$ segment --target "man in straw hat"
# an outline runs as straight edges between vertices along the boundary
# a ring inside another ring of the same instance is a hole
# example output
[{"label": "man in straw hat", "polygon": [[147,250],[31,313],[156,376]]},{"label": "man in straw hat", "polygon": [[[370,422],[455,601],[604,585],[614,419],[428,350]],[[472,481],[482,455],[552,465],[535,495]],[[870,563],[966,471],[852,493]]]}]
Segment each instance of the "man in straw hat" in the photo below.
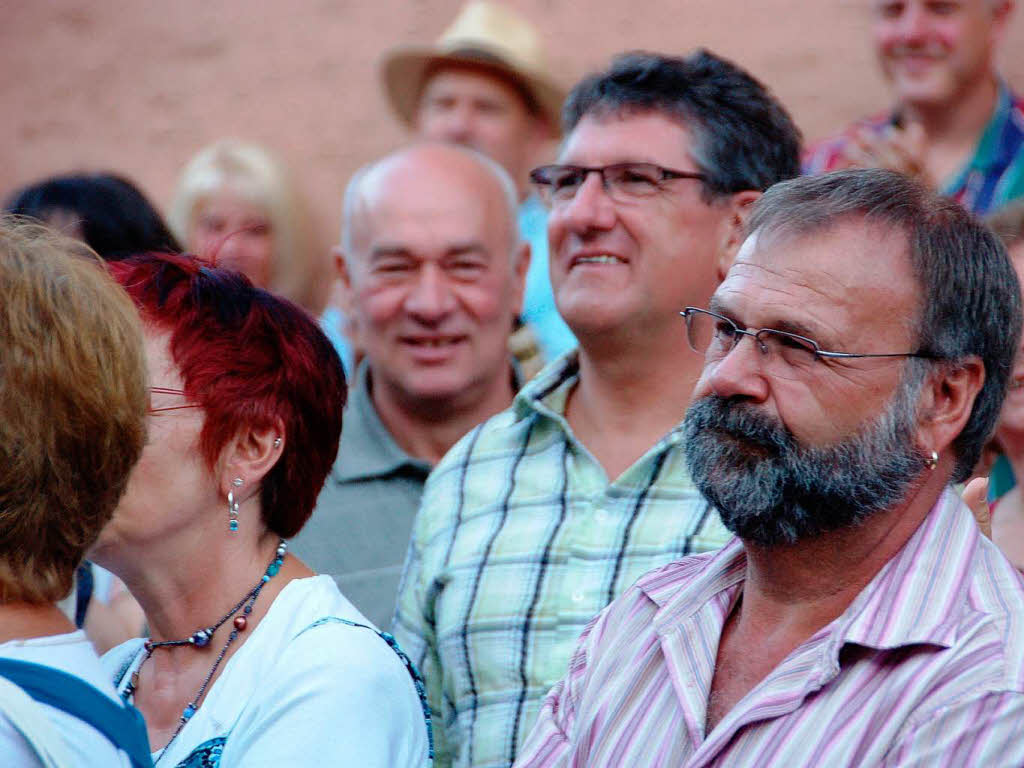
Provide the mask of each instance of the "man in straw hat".
[{"label": "man in straw hat", "polygon": [[540,709],[542,697],[565,672],[575,641],[589,620],[646,571],[687,554],[717,549],[729,534],[698,493],[685,466],[680,423],[702,366],[700,360],[686,355],[686,326],[677,313],[688,305],[706,305],[739,245],[746,210],[765,188],[799,172],[799,134],[789,117],[763,86],[733,64],[703,50],[685,58],[629,53],[578,84],[569,96],[564,111],[567,134],[557,164],[537,168],[530,174],[550,210],[551,274],[559,309],[580,341],[578,352],[567,354],[525,385],[509,408],[470,432],[446,454],[428,479],[414,529],[393,632],[424,674],[436,724],[439,766],[506,766],[514,761]]},{"label": "man in straw hat", "polygon": [[398,47],[385,56],[382,73],[386,93],[397,116],[421,138],[458,143],[474,148],[501,164],[515,181],[520,197],[518,221],[521,237],[531,245],[532,256],[522,317],[536,333],[545,357],[550,360],[575,346],[575,339],[555,308],[548,274],[546,212],[536,197],[530,194],[528,173],[549,141],[558,137],[559,111],[566,92],[549,74],[537,29],[511,9],[497,2],[469,2],[434,45]]}]

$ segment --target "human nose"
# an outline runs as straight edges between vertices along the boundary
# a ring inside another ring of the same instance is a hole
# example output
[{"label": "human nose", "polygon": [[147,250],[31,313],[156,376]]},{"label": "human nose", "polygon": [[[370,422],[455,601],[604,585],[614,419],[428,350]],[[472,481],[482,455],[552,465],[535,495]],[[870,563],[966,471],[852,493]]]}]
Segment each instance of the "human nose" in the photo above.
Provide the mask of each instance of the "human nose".
[{"label": "human nose", "polygon": [[611,229],[615,220],[614,203],[609,196],[604,184],[604,177],[600,172],[592,171],[585,176],[573,197],[562,205],[557,211],[560,218],[574,231],[585,231],[589,229]]},{"label": "human nose", "polygon": [[437,323],[454,310],[456,302],[454,294],[442,270],[436,265],[428,264],[421,269],[406,298],[405,307],[409,314],[426,323]]},{"label": "human nose", "polygon": [[929,26],[929,17],[921,3],[908,2],[899,20],[898,28],[900,36],[906,44],[914,44],[923,41],[926,37]]},{"label": "human nose", "polygon": [[471,108],[467,105],[460,104],[453,107],[446,112],[444,116],[443,131],[445,139],[457,143],[464,143],[471,139],[473,135],[474,119]]},{"label": "human nose", "polygon": [[[767,349],[754,333],[740,332],[736,342],[726,354],[716,361],[708,362],[706,373],[709,384],[714,393],[722,397],[741,397],[757,402],[763,402],[768,396],[768,384],[764,369],[768,362]],[[747,337],[751,338],[749,344],[743,344]]]}]

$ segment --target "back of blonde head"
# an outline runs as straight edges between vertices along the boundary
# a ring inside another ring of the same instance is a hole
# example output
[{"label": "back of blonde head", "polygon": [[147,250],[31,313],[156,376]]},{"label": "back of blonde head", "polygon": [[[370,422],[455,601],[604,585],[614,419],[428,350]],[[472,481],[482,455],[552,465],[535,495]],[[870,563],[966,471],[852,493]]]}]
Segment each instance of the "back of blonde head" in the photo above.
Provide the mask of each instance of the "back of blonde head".
[{"label": "back of blonde head", "polygon": [[58,601],[70,591],[74,570],[113,512],[145,443],[148,388],[139,317],[128,297],[106,272],[102,261],[84,245],[37,224],[7,216],[0,217],[0,603]]}]

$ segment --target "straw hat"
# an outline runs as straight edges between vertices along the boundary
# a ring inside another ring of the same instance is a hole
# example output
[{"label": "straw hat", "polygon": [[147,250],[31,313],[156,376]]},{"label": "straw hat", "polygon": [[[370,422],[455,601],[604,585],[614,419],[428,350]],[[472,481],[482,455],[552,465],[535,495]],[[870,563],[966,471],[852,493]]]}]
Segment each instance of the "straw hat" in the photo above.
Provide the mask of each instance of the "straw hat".
[{"label": "straw hat", "polygon": [[413,124],[425,76],[432,67],[446,62],[481,65],[506,74],[528,91],[540,111],[549,121],[553,131],[557,133],[560,122],[560,111],[566,92],[548,73],[539,35],[533,26],[508,7],[497,3],[478,0],[466,5],[433,46],[406,46],[394,49],[385,56],[382,72],[385,88],[393,109],[408,126]]}]

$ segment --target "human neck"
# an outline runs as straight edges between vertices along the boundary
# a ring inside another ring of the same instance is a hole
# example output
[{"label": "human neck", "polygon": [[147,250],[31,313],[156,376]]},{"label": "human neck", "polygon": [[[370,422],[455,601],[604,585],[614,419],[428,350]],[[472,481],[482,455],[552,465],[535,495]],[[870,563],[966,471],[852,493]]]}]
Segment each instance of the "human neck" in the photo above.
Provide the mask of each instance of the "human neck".
[{"label": "human neck", "polygon": [[18,639],[26,639],[70,633],[76,628],[67,617],[53,604],[31,604],[23,602],[0,604],[0,643]]},{"label": "human neck", "polygon": [[997,80],[991,74],[957,97],[955,104],[920,104],[906,103],[899,108],[906,123],[919,123],[924,130],[928,147],[937,151],[950,151],[959,150],[965,154],[973,150],[994,111],[998,95]]},{"label": "human neck", "polygon": [[381,421],[400,448],[410,456],[435,465],[457,441],[471,429],[510,405],[514,396],[511,367],[507,367],[503,373],[477,392],[467,392],[458,398],[447,398],[443,400],[417,401],[402,396],[389,387],[370,385],[371,401]]},{"label": "human neck", "polygon": [[[223,539],[208,532],[190,531],[181,536],[180,546],[164,541],[157,547],[150,545],[133,554],[126,550],[119,559],[119,566],[116,571],[144,611],[153,641],[177,640],[186,638],[199,629],[211,626],[261,578],[274,556],[280,538],[270,532],[235,535],[221,546],[210,545]],[[273,596],[281,585],[278,578],[269,583],[263,594]],[[261,599],[262,608],[273,601]]]},{"label": "human neck", "polygon": [[744,542],[747,557],[746,578],[743,590],[742,619],[750,626],[763,625],[790,638],[793,648],[843,613],[854,599],[885,565],[899,552],[925,519],[942,492],[948,476],[935,471],[928,473],[921,486],[911,492],[906,501],[894,508],[877,513],[855,529],[832,532],[813,540],[786,547],[765,548]]},{"label": "human neck", "polygon": [[579,381],[570,396],[566,416],[576,436],[601,463],[610,479],[614,480],[667,433],[682,421],[703,365],[702,359],[687,348],[685,339],[668,334],[659,339],[650,338],[651,344],[632,339],[616,345],[607,337],[591,340],[581,335],[579,357]]}]

